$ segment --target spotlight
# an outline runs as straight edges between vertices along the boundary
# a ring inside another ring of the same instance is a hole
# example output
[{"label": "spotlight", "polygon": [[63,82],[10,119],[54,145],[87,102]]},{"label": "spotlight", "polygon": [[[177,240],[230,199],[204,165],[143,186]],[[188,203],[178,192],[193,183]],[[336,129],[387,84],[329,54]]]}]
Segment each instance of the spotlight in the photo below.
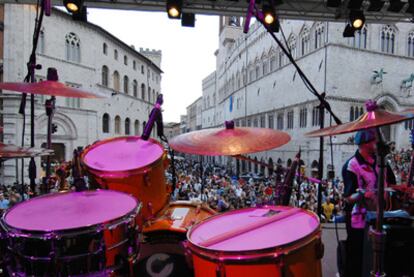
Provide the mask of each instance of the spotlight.
[{"label": "spotlight", "polygon": [[72,16],[73,20],[78,21],[88,22],[87,21],[87,8],[88,7],[84,6],[78,11],[80,12],[73,13]]},{"label": "spotlight", "polygon": [[83,4],[83,0],[63,0],[63,3],[65,7],[69,13],[75,13],[79,12],[82,8]]},{"label": "spotlight", "polygon": [[192,13],[182,13],[181,24],[184,27],[194,27],[195,25],[195,15]]},{"label": "spotlight", "polygon": [[352,27],[356,30],[361,30],[365,22],[365,17],[362,10],[351,10],[349,16]]},{"label": "spotlight", "polygon": [[172,19],[179,19],[181,18],[182,8],[182,0],[167,0],[166,8],[168,15],[169,18]]},{"label": "spotlight", "polygon": [[276,18],[276,16],[273,8],[269,5],[263,5],[262,11],[263,13],[263,19],[266,25],[269,25],[273,24]]},{"label": "spotlight", "polygon": [[354,37],[355,35],[355,30],[352,26],[351,24],[347,24],[345,27],[343,34],[343,37]]}]

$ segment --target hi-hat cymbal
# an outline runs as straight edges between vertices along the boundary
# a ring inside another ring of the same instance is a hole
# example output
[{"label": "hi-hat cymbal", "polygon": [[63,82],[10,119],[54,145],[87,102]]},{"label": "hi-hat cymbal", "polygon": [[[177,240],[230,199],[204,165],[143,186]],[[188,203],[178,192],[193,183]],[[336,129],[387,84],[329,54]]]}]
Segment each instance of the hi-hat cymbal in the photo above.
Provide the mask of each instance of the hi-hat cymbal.
[{"label": "hi-hat cymbal", "polygon": [[22,158],[35,157],[40,156],[53,155],[54,151],[53,150],[45,149],[28,148],[20,147],[13,145],[9,145],[1,143],[0,144],[0,159]]},{"label": "hi-hat cymbal", "polygon": [[367,110],[369,110],[354,121],[343,124],[333,126],[313,131],[305,134],[306,136],[311,137],[315,137],[332,136],[342,134],[349,133],[381,126],[389,125],[401,122],[409,119],[414,118],[414,113],[396,113],[387,111],[379,108],[375,106],[373,108],[368,106],[371,104],[367,104]]},{"label": "hi-hat cymbal", "polygon": [[230,156],[264,151],[282,146],[290,141],[290,137],[287,133],[270,129],[258,128],[235,127],[230,125],[225,128],[218,128],[195,131],[174,137],[170,142],[170,146],[175,150],[180,152],[192,154],[213,156],[220,155],[228,155]]},{"label": "hi-hat cymbal", "polygon": [[70,97],[77,98],[102,98],[104,97],[90,92],[86,92],[75,88],[70,87],[64,84],[57,81],[42,81],[35,83],[15,83],[11,82],[7,83],[0,83],[0,89],[9,90],[17,92],[33,94],[47,95],[54,96]]}]

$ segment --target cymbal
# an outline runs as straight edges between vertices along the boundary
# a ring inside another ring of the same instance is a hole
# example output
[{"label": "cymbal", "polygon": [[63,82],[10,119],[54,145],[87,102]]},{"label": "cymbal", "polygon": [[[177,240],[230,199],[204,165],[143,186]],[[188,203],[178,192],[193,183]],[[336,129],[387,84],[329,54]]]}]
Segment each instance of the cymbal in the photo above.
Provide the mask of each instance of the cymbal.
[{"label": "cymbal", "polygon": [[54,151],[49,149],[44,149],[28,148],[20,147],[13,145],[9,145],[1,143],[0,144],[0,159],[21,158],[35,157],[40,156],[53,155]]},{"label": "cymbal", "polygon": [[233,129],[230,125],[225,128],[218,128],[195,131],[174,137],[170,142],[170,146],[175,150],[180,152],[192,154],[213,156],[220,155],[227,155],[231,156],[256,152],[260,152],[282,146],[290,141],[290,137],[287,133],[271,129],[259,128],[235,127],[233,122]]},{"label": "cymbal", "polygon": [[0,89],[9,90],[17,92],[33,94],[47,95],[54,96],[70,97],[77,98],[102,98],[104,97],[90,92],[86,92],[75,88],[70,87],[64,84],[57,81],[42,81],[35,83],[15,83],[11,82],[5,83],[0,83]]},{"label": "cymbal", "polygon": [[414,118],[414,113],[396,113],[387,111],[379,108],[375,106],[374,108],[369,108],[367,103],[367,112],[362,115],[354,121],[343,124],[333,126],[317,130],[304,134],[308,137],[315,137],[332,136],[336,135],[349,133],[381,126],[389,125],[401,122],[409,119]]}]

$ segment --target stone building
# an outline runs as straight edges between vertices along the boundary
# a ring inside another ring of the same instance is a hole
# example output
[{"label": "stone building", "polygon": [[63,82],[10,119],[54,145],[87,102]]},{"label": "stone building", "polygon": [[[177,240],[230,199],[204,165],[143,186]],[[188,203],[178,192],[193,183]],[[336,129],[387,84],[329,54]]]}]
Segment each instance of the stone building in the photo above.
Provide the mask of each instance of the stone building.
[{"label": "stone building", "polygon": [[[312,139],[305,137],[305,133],[319,128],[318,100],[306,87],[292,65],[274,40],[258,22],[253,23],[247,35],[243,33],[240,21],[222,17],[220,24],[220,33],[219,46],[216,52],[216,70],[203,80],[203,101],[202,128],[223,126],[224,120],[234,120],[237,126],[259,127],[276,129],[289,133],[292,139],[290,143],[278,149],[249,155],[251,158],[269,162],[281,162],[286,164],[301,147],[303,161],[308,168],[317,167],[319,152],[319,138]],[[413,106],[414,54],[414,25],[410,23],[398,23],[394,25],[366,24],[362,30],[355,33],[355,38],[343,38],[342,33],[346,24],[333,22],[316,22],[292,20],[282,20],[281,25],[286,36],[286,43],[279,32],[275,34],[280,40],[288,45],[294,58],[317,90],[325,93],[334,113],[344,122],[352,121],[364,112],[364,102],[368,99],[374,99],[382,106],[391,111],[400,111]],[[332,138],[332,145],[329,138],[325,138],[324,159],[324,172],[333,165],[337,174],[348,157],[354,153],[356,148],[351,142],[352,133]],[[396,142],[398,148],[409,148],[409,131],[413,126],[412,121],[383,128],[383,132],[387,140]],[[223,163],[230,164],[241,172],[245,172],[254,167],[248,163],[216,158]],[[324,125],[336,124],[326,111]]]},{"label": "stone building", "polygon": [[[53,67],[58,70],[59,80],[67,85],[105,96],[105,99],[82,99],[57,97],[57,105],[53,121],[57,126],[57,132],[52,135],[52,141],[56,154],[52,161],[71,160],[73,148],[91,144],[95,141],[115,136],[140,134],[161,88],[161,51],[145,49],[136,50],[100,27],[87,22],[73,21],[71,16],[60,10],[53,8],[51,17],[44,17],[37,50],[37,62],[43,67],[35,72],[37,80],[45,80],[48,67]],[[26,73],[26,66],[31,50],[36,11],[35,6],[4,4],[4,39],[3,76],[5,82],[22,82]],[[18,111],[22,94],[6,91],[1,93],[2,105],[2,116],[4,129],[3,143],[21,145],[23,120]],[[48,97],[36,96],[35,113],[35,146],[39,147],[46,142],[47,120],[43,103]],[[16,173],[18,169],[14,160],[5,161],[2,171],[3,182],[7,184],[17,180]],[[24,139],[25,146],[30,146],[30,104],[26,108],[26,133]],[[37,176],[41,176],[40,158],[37,158]]]}]

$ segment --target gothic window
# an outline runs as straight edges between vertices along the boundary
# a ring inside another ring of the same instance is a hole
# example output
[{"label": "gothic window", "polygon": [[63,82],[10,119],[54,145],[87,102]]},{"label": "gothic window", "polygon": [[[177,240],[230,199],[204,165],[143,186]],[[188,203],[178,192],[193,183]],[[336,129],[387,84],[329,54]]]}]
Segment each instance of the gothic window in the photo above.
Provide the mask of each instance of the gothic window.
[{"label": "gothic window", "polygon": [[257,79],[261,76],[260,70],[260,66],[258,64],[255,69],[256,80]]},{"label": "gothic window", "polygon": [[268,74],[269,70],[268,71],[269,67],[269,63],[268,60],[265,60],[263,63],[263,68],[262,72],[263,70],[263,75],[264,75]]},{"label": "gothic window", "polygon": [[410,57],[414,57],[414,31],[411,31],[408,36],[408,56]]},{"label": "gothic window", "polygon": [[305,27],[302,31],[301,36],[300,34],[301,40],[301,54],[302,56],[308,53],[309,53],[310,49],[310,35],[309,30]]},{"label": "gothic window", "polygon": [[104,65],[102,68],[102,85],[106,87],[108,86],[108,76],[109,72],[108,67]]},{"label": "gothic window", "polygon": [[140,125],[139,120],[135,120],[134,125],[134,133],[135,135],[139,135],[140,129],[139,131]]},{"label": "gothic window", "polygon": [[353,121],[354,119],[354,108],[355,107],[351,106],[350,111],[350,119],[348,120]]},{"label": "gothic window", "polygon": [[252,82],[254,81],[255,76],[255,72],[254,68],[251,68],[250,72],[249,73],[249,81]]},{"label": "gothic window", "polygon": [[120,92],[120,77],[118,72],[116,70],[113,75],[113,78],[114,90],[118,92],[119,90]]},{"label": "gothic window", "polygon": [[78,36],[74,33],[70,32],[72,33],[67,34],[65,38],[66,44],[65,42],[66,50],[66,60],[74,62],[80,62],[81,53],[80,52],[80,40]]},{"label": "gothic window", "polygon": [[385,53],[387,53],[394,54],[395,50],[395,45],[396,33],[395,29],[391,26],[389,25],[387,25],[383,27],[381,33],[381,51]]},{"label": "gothic window", "polygon": [[304,108],[300,109],[300,111],[299,124],[300,128],[306,128],[307,124],[307,108]]},{"label": "gothic window", "polygon": [[318,22],[320,23],[317,23],[314,32],[314,43],[315,49],[321,48],[324,42],[324,25],[322,22]]},{"label": "gothic window", "polygon": [[355,31],[355,34],[353,40],[353,47],[361,49],[366,49],[367,47],[367,27],[365,24],[364,27],[360,30]]},{"label": "gothic window", "polygon": [[121,132],[121,120],[120,116],[117,115],[115,118],[115,134],[120,134]]},{"label": "gothic window", "polygon": [[277,60],[275,55],[274,54],[271,58],[270,63],[270,70],[271,72],[275,70],[277,66]]},{"label": "gothic window", "polygon": [[141,86],[141,99],[144,100],[145,100],[145,98],[146,88],[144,83],[142,83]]},{"label": "gothic window", "polygon": [[125,120],[125,135],[130,135],[130,120],[131,119],[127,118]]},{"label": "gothic window", "polygon": [[261,128],[265,128],[265,116],[264,115],[260,117],[260,126]]},{"label": "gothic window", "polygon": [[314,108],[313,106],[312,113],[312,126],[319,126],[320,124],[319,120],[320,116],[319,112],[320,112],[318,107],[316,105]]},{"label": "gothic window", "polygon": [[42,29],[39,34],[39,38],[38,42],[37,51],[38,53],[43,54],[45,53],[45,37],[44,30]]},{"label": "gothic window", "polygon": [[283,130],[284,128],[284,117],[283,113],[281,113],[277,115],[277,129],[279,130]]},{"label": "gothic window", "polygon": [[136,80],[133,80],[133,95],[134,97],[138,97],[138,84]]},{"label": "gothic window", "polygon": [[293,129],[294,125],[294,111],[292,110],[288,112],[287,117],[287,129]]},{"label": "gothic window", "polygon": [[103,133],[109,133],[109,127],[110,119],[109,114],[105,113],[103,116],[102,121],[102,127]]},{"label": "gothic window", "polygon": [[253,121],[253,127],[258,127],[258,120],[256,117]]},{"label": "gothic window", "polygon": [[293,57],[294,58],[295,58],[297,53],[296,38],[294,35],[291,35],[288,41],[288,46],[290,50]]},{"label": "gothic window", "polygon": [[269,115],[268,118],[268,128],[273,129],[274,127],[274,117],[273,115]]},{"label": "gothic window", "polygon": [[106,43],[103,43],[103,54],[106,55],[107,55],[107,48],[108,48]]}]

